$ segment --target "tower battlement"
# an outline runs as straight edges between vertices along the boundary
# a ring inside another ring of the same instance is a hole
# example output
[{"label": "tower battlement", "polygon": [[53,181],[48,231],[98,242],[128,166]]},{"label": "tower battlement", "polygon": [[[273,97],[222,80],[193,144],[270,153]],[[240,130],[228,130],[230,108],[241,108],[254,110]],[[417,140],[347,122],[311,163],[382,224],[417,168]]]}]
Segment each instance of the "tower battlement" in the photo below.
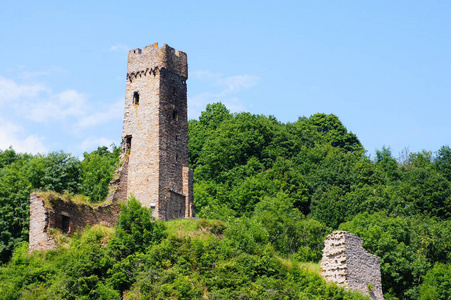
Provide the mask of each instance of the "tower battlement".
[{"label": "tower battlement", "polygon": [[187,55],[185,52],[179,51],[165,44],[160,48],[158,47],[158,43],[154,43],[154,44],[141,48],[134,49],[129,51],[127,75],[128,80],[132,80],[138,76],[146,76],[152,74],[154,75],[162,70],[167,71],[182,77],[186,80],[188,77],[188,72]]}]

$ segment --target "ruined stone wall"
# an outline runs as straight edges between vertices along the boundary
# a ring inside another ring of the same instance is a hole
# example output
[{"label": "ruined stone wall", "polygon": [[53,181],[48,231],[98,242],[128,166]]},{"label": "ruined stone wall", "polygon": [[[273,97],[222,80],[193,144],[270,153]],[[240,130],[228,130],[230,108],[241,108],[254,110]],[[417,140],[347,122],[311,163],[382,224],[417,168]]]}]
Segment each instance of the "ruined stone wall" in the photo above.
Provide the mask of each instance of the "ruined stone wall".
[{"label": "ruined stone wall", "polygon": [[345,231],[335,231],[326,237],[321,263],[322,275],[327,281],[336,283],[349,289],[360,292],[365,295],[369,295],[371,299],[383,299],[380,268],[380,259],[376,256],[367,252],[363,247],[363,240],[355,235]]},{"label": "ruined stone wall", "polygon": [[[158,43],[142,48],[129,51],[123,134],[123,156],[128,156],[127,197],[133,194],[144,206],[154,208],[153,217],[164,220],[194,216],[192,197],[192,174],[185,170],[188,166],[188,135],[187,90],[186,82],[188,75],[187,56],[184,52],[176,51],[165,44],[162,48],[158,48]],[[114,198],[118,201],[126,201],[119,194]]]},{"label": "ruined stone wall", "polygon": [[46,210],[44,201],[38,197],[38,195],[33,192],[30,196],[30,217],[29,240],[29,251],[31,252],[35,250],[47,250],[55,248],[56,244],[52,236],[48,233],[49,227],[49,212]]},{"label": "ruined stone wall", "polygon": [[109,187],[109,191],[108,202],[116,203],[120,200],[127,199],[128,185],[128,157],[124,154],[120,159],[121,164],[116,171],[114,175],[113,179],[110,183]]},{"label": "ruined stone wall", "polygon": [[74,234],[76,231],[84,229],[88,225],[94,225],[98,224],[113,227],[120,212],[120,205],[116,203],[94,206],[74,203],[63,200],[52,194],[46,196],[42,196],[33,192],[30,196],[30,224],[29,247],[30,252],[36,250],[46,250],[54,248],[56,245],[50,230],[58,230],[70,236]]},{"label": "ruined stone wall", "polygon": [[191,169],[187,166],[188,167],[183,167],[183,192],[185,196],[186,194],[185,203],[185,217],[195,217],[195,212],[193,202],[193,170]]}]

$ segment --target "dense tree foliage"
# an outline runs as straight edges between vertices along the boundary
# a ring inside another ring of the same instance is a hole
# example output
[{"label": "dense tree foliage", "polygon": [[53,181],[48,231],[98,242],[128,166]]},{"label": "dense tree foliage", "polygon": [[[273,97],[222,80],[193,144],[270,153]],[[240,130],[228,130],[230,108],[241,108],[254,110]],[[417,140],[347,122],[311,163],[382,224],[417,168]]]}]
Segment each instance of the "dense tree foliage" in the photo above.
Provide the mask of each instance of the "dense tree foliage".
[{"label": "dense tree foliage", "polygon": [[377,151],[374,160],[367,157],[357,137],[346,129],[335,115],[320,114],[299,118],[297,122],[285,124],[278,122],[275,118],[245,113],[232,114],[220,103],[209,105],[199,120],[190,120],[190,138],[196,143],[190,145],[190,162],[195,171],[195,198],[196,210],[199,216],[228,220],[232,217],[242,217],[238,225],[255,231],[256,226],[266,231],[260,235],[267,238],[282,256],[295,253],[300,259],[317,261],[320,257],[321,243],[309,244],[308,240],[298,233],[302,222],[308,222],[312,240],[323,240],[326,234],[339,227],[355,233],[364,238],[367,248],[382,259],[383,289],[388,295],[405,299],[415,299],[420,297],[420,286],[425,275],[436,263],[449,264],[449,220],[451,216],[451,149],[446,145],[435,153],[424,151],[416,153],[407,153],[402,161],[395,160],[389,148],[384,147]]},{"label": "dense tree foliage", "polygon": [[124,208],[114,234],[104,229],[94,228],[74,238],[68,247],[45,253],[26,254],[26,245],[20,244],[28,237],[28,209],[29,193],[36,189],[49,189],[64,193],[83,193],[88,201],[97,202],[106,197],[108,184],[117,165],[120,148],[100,147],[80,160],[62,152],[39,155],[18,154],[11,148],[0,152],[0,260],[8,261],[15,246],[17,250],[9,263],[0,269],[0,290],[7,291],[10,298],[62,298],[120,298],[125,292],[129,297],[174,298],[316,298],[353,299],[357,297],[327,285],[317,276],[299,269],[299,262],[319,262],[325,236],[335,229],[349,230],[363,238],[365,249],[380,257],[384,293],[387,299],[448,299],[450,286],[451,220],[451,148],[443,145],[437,152],[423,151],[411,154],[406,150],[399,159],[394,158],[388,146],[378,150],[374,158],[368,157],[356,135],[348,131],[335,114],[318,114],[300,118],[294,123],[281,123],[275,117],[244,113],[232,113],[220,102],[208,106],[198,119],[189,121],[189,162],[194,171],[194,199],[197,216],[217,221],[203,220],[181,223],[191,230],[181,237],[173,222],[167,226],[151,220],[149,212],[132,199]]}]

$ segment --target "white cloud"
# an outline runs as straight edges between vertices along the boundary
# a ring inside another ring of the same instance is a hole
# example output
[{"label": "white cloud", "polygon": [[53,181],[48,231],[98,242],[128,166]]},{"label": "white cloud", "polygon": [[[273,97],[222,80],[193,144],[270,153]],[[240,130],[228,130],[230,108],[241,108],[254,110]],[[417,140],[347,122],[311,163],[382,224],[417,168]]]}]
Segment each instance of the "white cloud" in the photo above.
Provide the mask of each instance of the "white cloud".
[{"label": "white cloud", "polygon": [[37,135],[29,135],[22,139],[18,137],[18,136],[25,131],[20,126],[13,124],[9,122],[1,122],[0,129],[0,149],[6,149],[12,146],[15,151],[20,152],[25,152],[34,154],[39,153],[43,153],[47,152],[47,147],[43,143],[44,138]]},{"label": "white cloud", "polygon": [[231,76],[217,82],[218,85],[224,86],[227,88],[222,92],[225,94],[236,93],[242,90],[245,90],[250,88],[256,85],[259,79],[259,77],[252,75],[244,74],[246,75],[241,75]]},{"label": "white cloud", "polygon": [[48,99],[41,101],[33,101],[30,104],[30,108],[27,112],[26,117],[34,121],[42,123],[47,123],[55,120],[62,121],[68,117],[83,117],[86,113],[86,95],[80,93],[74,90],[67,90],[55,95],[51,95]]},{"label": "white cloud", "polygon": [[97,125],[106,123],[112,120],[121,119],[123,115],[124,104],[123,100],[119,100],[121,101],[117,101],[108,107],[104,107],[103,110],[86,115],[79,119],[78,123],[76,125],[77,128],[82,129],[93,127]]},{"label": "white cloud", "polygon": [[11,146],[18,152],[41,153],[53,150],[56,145],[64,145],[64,147],[74,147],[73,151],[92,150],[101,145],[110,146],[113,140],[104,138],[87,138],[88,134],[92,136],[97,128],[112,121],[122,120],[123,112],[123,100],[97,103],[90,103],[88,95],[72,89],[66,90],[56,93],[46,85],[40,84],[25,84],[21,81],[8,79],[0,76],[0,149],[5,149]]},{"label": "white cloud", "polygon": [[[21,71],[19,75],[19,77],[23,79],[27,79],[44,76],[49,75],[53,75],[53,74],[62,72],[63,70],[61,67],[57,66],[51,66],[51,67],[43,71]],[[25,69],[25,68],[26,67],[22,68]]]},{"label": "white cloud", "polygon": [[[188,104],[189,106],[189,118],[193,118],[198,116],[208,103],[217,102],[223,102],[231,111],[236,112],[245,110],[246,108],[244,104],[238,96],[240,92],[251,88],[257,84],[259,80],[258,76],[250,74],[237,75],[225,77],[221,74],[208,71],[195,71],[191,73],[191,78],[193,78],[192,74],[194,73],[194,80],[197,80],[209,83],[209,88],[217,91],[212,92],[210,91],[195,95],[189,98]],[[203,86],[208,88],[206,84]]]},{"label": "white cloud", "polygon": [[114,141],[110,139],[103,137],[87,137],[80,145],[80,150],[84,152],[94,151],[98,147],[106,146],[109,147]]},{"label": "white cloud", "polygon": [[49,88],[43,85],[37,84],[30,85],[20,84],[14,81],[0,77],[0,104],[10,103],[9,107],[15,107],[18,116],[31,120],[38,123],[72,123],[76,134],[81,130],[94,127],[118,119],[122,119],[123,107],[123,101],[117,101],[112,104],[94,106],[88,102],[88,96],[75,90],[66,90],[59,93],[55,93]]},{"label": "white cloud", "polygon": [[48,87],[38,84],[33,84],[29,85],[25,84],[19,84],[12,80],[7,79],[1,76],[0,77],[0,105],[4,103],[11,102],[11,101],[19,99],[23,97],[27,98],[30,97],[37,97],[40,93],[49,91]]},{"label": "white cloud", "polygon": [[109,50],[110,51],[127,52],[128,52],[130,48],[126,45],[121,44],[117,44],[112,46],[111,46]]},{"label": "white cloud", "polygon": [[199,70],[191,72],[190,71],[189,77],[197,80],[206,81],[216,80],[222,77],[222,74],[220,73],[214,73],[210,71],[204,70]]}]

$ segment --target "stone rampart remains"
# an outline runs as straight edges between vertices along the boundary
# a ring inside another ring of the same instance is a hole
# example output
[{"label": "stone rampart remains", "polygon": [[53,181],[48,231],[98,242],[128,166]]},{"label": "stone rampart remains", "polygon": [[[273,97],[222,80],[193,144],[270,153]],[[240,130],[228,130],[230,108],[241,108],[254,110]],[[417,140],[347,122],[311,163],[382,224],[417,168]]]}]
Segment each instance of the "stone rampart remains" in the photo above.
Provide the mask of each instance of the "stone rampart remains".
[{"label": "stone rampart remains", "polygon": [[327,281],[335,283],[348,289],[361,292],[362,294],[370,296],[371,299],[383,299],[380,268],[380,258],[367,252],[363,247],[363,240],[354,234],[344,231],[335,231],[326,237],[321,264],[322,275]]},{"label": "stone rampart remains", "polygon": [[55,248],[56,244],[50,229],[58,230],[69,236],[73,235],[76,231],[81,230],[88,225],[93,225],[98,224],[113,227],[120,212],[120,205],[111,203],[103,205],[93,206],[85,204],[79,204],[66,201],[52,194],[46,195],[40,195],[34,192],[30,196],[30,219],[29,248],[30,252],[36,250],[46,250]]},{"label": "stone rampart remains", "polygon": [[153,209],[153,216],[158,219],[166,220],[189,217],[194,217],[193,196],[193,173],[188,164],[188,131],[187,92],[188,66],[186,53],[173,49],[165,44],[159,49],[158,43],[129,51],[127,68],[125,102],[120,165],[110,186],[109,205],[91,207],[90,205],[70,203],[57,197],[50,199],[43,199],[37,194],[30,194],[30,251],[50,249],[56,245],[51,233],[51,229],[56,229],[70,235],[88,225],[101,224],[113,226],[120,211],[119,202],[125,202],[132,193],[142,205]]}]

